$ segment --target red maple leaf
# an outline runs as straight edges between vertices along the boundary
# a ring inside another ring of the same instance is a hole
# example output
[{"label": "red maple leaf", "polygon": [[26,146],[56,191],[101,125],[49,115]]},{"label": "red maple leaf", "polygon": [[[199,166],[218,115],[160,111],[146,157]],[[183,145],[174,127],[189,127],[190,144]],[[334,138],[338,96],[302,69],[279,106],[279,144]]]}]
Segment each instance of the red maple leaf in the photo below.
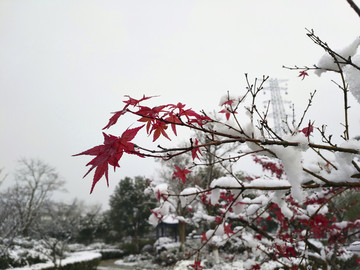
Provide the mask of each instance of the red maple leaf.
[{"label": "red maple leaf", "polygon": [[196,158],[200,159],[198,155],[198,152],[201,156],[202,154],[199,147],[197,147],[198,145],[198,141],[195,137],[195,143],[192,150],[191,149],[192,157],[193,161]]},{"label": "red maple leaf", "polygon": [[166,106],[167,105],[161,105],[163,106],[159,106],[152,108],[150,108],[145,106],[141,106],[139,109],[135,114],[142,116],[138,121],[141,122],[145,122],[146,124],[146,129],[149,135],[150,133],[151,127],[158,119],[160,114]]},{"label": "red maple leaf", "polygon": [[195,123],[199,125],[200,126],[202,126],[211,121],[211,120],[212,119],[205,115],[201,115],[197,113],[191,109],[186,109],[188,110],[183,110],[183,112],[178,116],[185,116],[187,119],[189,124]]},{"label": "red maple leaf", "polygon": [[182,169],[175,165],[176,170],[178,170],[173,173],[174,178],[175,177],[177,177],[182,180],[182,181],[185,185],[186,178],[186,174],[188,174],[192,171],[185,169],[187,168]]},{"label": "red maple leaf", "polygon": [[231,115],[231,111],[230,113],[229,109],[225,108],[227,109],[224,109],[218,112],[221,113],[225,113],[226,118],[228,121]]},{"label": "red maple leaf", "polygon": [[179,112],[179,116],[185,116],[189,121],[191,117],[197,118],[199,115],[200,117],[200,115],[191,109],[183,110],[182,108]]},{"label": "red maple leaf", "polygon": [[204,268],[201,266],[201,260],[197,261],[196,259],[194,262],[194,264],[188,265],[191,267],[196,270],[200,270]]},{"label": "red maple leaf", "polygon": [[155,96],[146,97],[144,94],[142,98],[138,100],[130,97],[129,95],[126,95],[124,96],[129,98],[129,99],[125,101],[122,101],[128,105],[137,106],[138,106],[138,105],[140,102],[151,98]]},{"label": "red maple leaf", "polygon": [[304,133],[305,137],[309,137],[313,131],[314,129],[313,125],[314,123],[315,122],[311,123],[309,121],[309,123],[308,127],[303,128],[300,132]]},{"label": "red maple leaf", "polygon": [[179,102],[179,103],[176,104],[178,105],[174,105],[172,104],[168,106],[173,109],[173,111],[177,109],[178,109],[179,116],[180,115],[182,115],[184,111],[184,109],[186,105]]},{"label": "red maple leaf", "polygon": [[176,124],[180,124],[182,123],[178,116],[173,113],[169,113],[169,116],[164,120],[171,123],[171,124],[172,129],[174,133],[177,137]]},{"label": "red maple leaf", "polygon": [[219,216],[216,216],[215,218],[215,222],[218,224],[220,224],[223,220],[223,218]]},{"label": "red maple leaf", "polygon": [[131,96],[126,95],[124,96],[129,98],[130,99],[122,102],[126,103],[126,104],[122,110],[113,113],[114,115],[110,118],[108,124],[102,129],[108,129],[118,121],[119,117],[127,112],[127,108],[131,105],[135,107],[136,106],[142,101],[145,100],[152,98],[154,96],[147,97],[144,95],[142,96],[144,97],[138,100],[130,97]]},{"label": "red maple leaf", "polygon": [[306,76],[309,76],[307,72],[305,71],[300,71],[300,73],[298,77],[302,77],[302,81]]},{"label": "red maple leaf", "polygon": [[162,135],[168,139],[171,140],[168,136],[166,132],[164,131],[167,129],[167,125],[166,123],[162,121],[157,120],[152,123],[152,127],[149,133],[150,135],[153,131],[154,132],[153,137],[153,142],[157,140],[158,139],[160,135]]},{"label": "red maple leaf", "polygon": [[163,110],[168,105],[160,105],[162,106],[158,106],[151,108],[144,106],[140,106],[138,111],[136,113],[137,115],[151,119],[156,119]]},{"label": "red maple leaf", "polygon": [[137,133],[143,126],[131,129],[127,129],[120,138],[112,135],[108,135],[103,132],[104,140],[103,145],[99,145],[73,156],[86,155],[90,155],[95,156],[87,165],[87,166],[91,165],[91,167],[87,173],[83,176],[85,177],[95,168],[95,175],[94,173],[93,181],[90,193],[92,193],[95,186],[98,181],[105,175],[106,180],[109,187],[108,178],[108,165],[114,166],[114,171],[118,167],[120,167],[118,163],[124,152],[131,154],[135,154],[141,157],[143,157],[139,152],[135,151],[134,144],[130,142],[136,135]]},{"label": "red maple leaf", "polygon": [[234,232],[231,228],[232,223],[228,223],[230,224],[225,225],[227,224],[222,225],[224,226],[224,233],[228,235],[230,238],[230,234],[233,234]]},{"label": "red maple leaf", "polygon": [[234,101],[233,99],[228,99],[228,100],[222,103],[221,106],[222,106],[226,105],[231,106]]},{"label": "red maple leaf", "polygon": [[121,115],[125,114],[127,111],[128,105],[127,105],[120,111],[118,111],[113,113],[114,115],[110,118],[108,123],[103,129],[103,130],[106,129],[110,128],[112,125],[116,124],[116,123]]},{"label": "red maple leaf", "polygon": [[201,243],[204,241],[207,242],[208,240],[207,235],[206,237],[206,233],[202,233],[201,236],[202,236]]}]

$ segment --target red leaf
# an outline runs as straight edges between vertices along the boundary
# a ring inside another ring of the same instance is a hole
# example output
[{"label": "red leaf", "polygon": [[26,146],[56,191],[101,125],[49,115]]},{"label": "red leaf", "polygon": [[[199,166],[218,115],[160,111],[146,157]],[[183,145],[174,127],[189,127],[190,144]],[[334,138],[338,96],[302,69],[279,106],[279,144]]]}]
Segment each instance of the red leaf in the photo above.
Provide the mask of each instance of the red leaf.
[{"label": "red leaf", "polygon": [[219,111],[219,113],[225,113],[226,117],[226,118],[228,121],[231,115],[231,112],[227,109],[222,109],[224,110]]},{"label": "red leaf", "polygon": [[206,234],[207,233],[202,233],[201,236],[202,236],[201,243],[205,241],[206,243],[208,240]]},{"label": "red leaf", "polygon": [[107,129],[113,125],[118,121],[119,117],[127,112],[127,108],[131,105],[134,106],[138,106],[138,105],[141,101],[149,99],[153,97],[154,96],[147,97],[144,95],[143,94],[143,98],[139,99],[139,100],[131,98],[131,97],[127,95],[124,97],[128,97],[130,99],[122,102],[126,103],[126,104],[122,110],[113,113],[114,115],[110,118],[108,124],[102,130]]},{"label": "red leaf", "polygon": [[196,270],[200,270],[204,268],[201,266],[201,260],[197,261],[196,259],[194,262],[194,264],[192,264],[189,266]]},{"label": "red leaf", "polygon": [[142,96],[144,97],[138,100],[133,98],[132,99],[129,95],[125,95],[125,97],[127,97],[130,99],[126,101],[122,101],[128,105],[126,106],[130,105],[134,106],[138,106],[138,105],[140,102],[151,98],[155,96],[146,97],[145,95]]},{"label": "red leaf", "polygon": [[176,136],[177,136],[176,128],[176,124],[181,124],[181,122],[178,116],[172,113],[170,113],[168,117],[165,120],[171,123],[171,126],[173,131]]},{"label": "red leaf", "polygon": [[306,76],[309,76],[307,72],[305,71],[300,71],[300,73],[298,77],[302,77],[302,81]]},{"label": "red leaf", "polygon": [[117,122],[119,117],[127,112],[127,109],[128,105],[127,105],[120,111],[112,113],[115,114],[110,118],[108,124],[103,128],[104,129],[102,130],[107,129],[113,125]]},{"label": "red leaf", "polygon": [[157,122],[153,123],[152,128],[150,131],[150,133],[154,131],[153,137],[153,141],[155,141],[160,137],[158,136],[162,135],[168,139],[171,140],[168,136],[166,132],[164,131],[168,128],[167,127],[166,123],[165,123],[161,121],[155,121]]},{"label": "red leaf", "polygon": [[219,224],[223,221],[223,218],[219,216],[216,216],[215,219],[216,223]]},{"label": "red leaf", "polygon": [[191,149],[192,157],[193,161],[196,158],[200,159],[198,155],[198,152],[201,156],[202,154],[199,147],[197,147],[198,145],[198,141],[195,137],[195,146],[194,144],[192,151]]},{"label": "red leaf", "polygon": [[175,165],[175,168],[178,170],[172,174],[174,175],[172,176],[180,178],[182,180],[183,184],[185,184],[186,178],[186,174],[190,173],[191,171],[186,169],[182,169]]},{"label": "red leaf", "polygon": [[300,132],[304,133],[305,137],[309,137],[313,131],[314,129],[313,125],[314,123],[315,122],[311,123],[309,121],[309,123],[308,127],[302,129]]},{"label": "red leaf", "polygon": [[224,226],[224,233],[228,235],[230,238],[230,234],[233,234],[234,232],[231,228],[232,223],[229,224],[225,225],[227,224],[222,225]]},{"label": "red leaf", "polygon": [[228,99],[228,100],[221,104],[221,106],[227,105],[231,107],[231,106],[234,101],[233,99]]},{"label": "red leaf", "polygon": [[73,156],[86,155],[90,155],[95,156],[87,165],[87,166],[91,165],[91,167],[88,171],[84,176],[85,177],[94,169],[96,169],[94,174],[93,181],[90,193],[92,193],[95,186],[104,174],[108,185],[108,165],[114,166],[114,171],[118,167],[120,167],[118,163],[124,152],[131,154],[135,154],[141,157],[143,157],[140,153],[135,151],[134,144],[130,142],[136,135],[137,133],[143,126],[131,129],[127,129],[120,138],[112,135],[108,135],[103,132],[104,140],[103,145],[96,146],[90,149]]},{"label": "red leaf", "polygon": [[135,137],[139,130],[143,128],[144,126],[144,125],[136,128],[130,129],[128,129],[122,134],[121,139],[126,141],[130,141]]}]

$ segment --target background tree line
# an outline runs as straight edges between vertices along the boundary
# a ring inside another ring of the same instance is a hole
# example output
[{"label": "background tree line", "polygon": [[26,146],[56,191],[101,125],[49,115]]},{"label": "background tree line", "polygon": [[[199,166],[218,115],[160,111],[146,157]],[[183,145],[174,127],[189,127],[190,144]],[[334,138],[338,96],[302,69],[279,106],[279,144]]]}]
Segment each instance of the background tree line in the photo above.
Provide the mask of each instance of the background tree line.
[{"label": "background tree line", "polygon": [[[87,205],[83,202],[75,199],[70,202],[53,201],[54,193],[64,191],[65,182],[58,173],[55,168],[40,160],[34,159],[21,159],[13,176],[13,184],[6,188],[0,184],[0,258],[6,258],[11,247],[16,239],[21,238],[43,240],[45,244],[61,257],[68,243],[79,243],[87,245],[96,242],[102,242],[116,244],[125,249],[125,252],[138,252],[145,242],[140,240],[145,236],[155,236],[154,229],[148,224],[147,219],[150,214],[149,208],[155,207],[155,199],[149,195],[145,195],[144,191],[148,182],[144,177],[126,178],[120,181],[113,194],[109,199],[110,209],[106,211],[102,210],[100,205]],[[1,182],[8,180],[2,169],[0,175]]]}]

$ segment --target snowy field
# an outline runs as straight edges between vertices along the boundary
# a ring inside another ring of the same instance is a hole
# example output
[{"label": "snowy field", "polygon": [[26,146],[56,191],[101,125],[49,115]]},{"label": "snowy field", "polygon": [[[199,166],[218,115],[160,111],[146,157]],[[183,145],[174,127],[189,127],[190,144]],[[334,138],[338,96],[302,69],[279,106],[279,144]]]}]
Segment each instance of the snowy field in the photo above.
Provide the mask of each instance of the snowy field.
[{"label": "snowy field", "polygon": [[[188,260],[180,261],[174,266],[162,267],[153,263],[149,261],[145,261],[128,263],[121,260],[109,260],[105,261],[102,261],[97,270],[131,270],[129,269],[137,270],[153,270],[157,269],[162,270],[189,270],[188,266],[194,263],[194,261]],[[216,266],[211,269],[215,269],[222,270],[220,269],[228,270],[232,269],[243,270],[243,262],[235,262],[231,264],[226,263],[222,263]]]}]

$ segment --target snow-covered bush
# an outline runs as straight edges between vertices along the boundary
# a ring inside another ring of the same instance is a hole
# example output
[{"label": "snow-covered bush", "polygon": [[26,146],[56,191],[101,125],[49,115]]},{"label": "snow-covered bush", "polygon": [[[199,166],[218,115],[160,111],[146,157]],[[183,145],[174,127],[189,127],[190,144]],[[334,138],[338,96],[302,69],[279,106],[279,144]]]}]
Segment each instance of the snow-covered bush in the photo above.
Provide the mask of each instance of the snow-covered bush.
[{"label": "snow-covered bush", "polygon": [[12,267],[16,267],[34,264],[48,261],[52,251],[46,247],[43,241],[38,241],[28,238],[16,238],[11,240],[7,239],[0,238],[0,269],[6,269]]}]

